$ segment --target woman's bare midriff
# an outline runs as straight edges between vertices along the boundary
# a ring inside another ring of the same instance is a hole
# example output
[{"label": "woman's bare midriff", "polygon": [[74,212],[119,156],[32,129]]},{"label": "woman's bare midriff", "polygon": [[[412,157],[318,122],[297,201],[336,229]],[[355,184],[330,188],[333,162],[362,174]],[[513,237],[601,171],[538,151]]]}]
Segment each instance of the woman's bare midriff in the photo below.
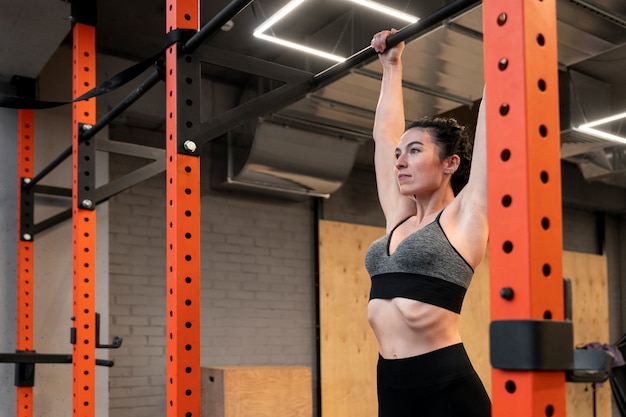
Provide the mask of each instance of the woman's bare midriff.
[{"label": "woman's bare midriff", "polygon": [[405,298],[395,298],[391,299],[373,299],[368,302],[368,319],[378,341],[381,357],[388,359],[398,359],[411,357],[423,354],[461,342],[458,327],[459,315],[451,311],[436,306]]}]

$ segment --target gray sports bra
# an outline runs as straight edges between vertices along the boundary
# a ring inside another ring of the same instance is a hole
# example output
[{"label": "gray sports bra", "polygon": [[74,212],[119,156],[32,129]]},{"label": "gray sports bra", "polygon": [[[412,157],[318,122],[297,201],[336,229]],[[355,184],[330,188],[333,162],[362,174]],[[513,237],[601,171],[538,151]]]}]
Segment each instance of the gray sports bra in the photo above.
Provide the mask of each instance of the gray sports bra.
[{"label": "gray sports bra", "polygon": [[451,244],[447,238],[440,224],[441,211],[435,221],[408,236],[400,243],[393,254],[389,255],[389,247],[392,233],[409,218],[404,219],[388,234],[378,239],[371,244],[366,254],[365,265],[371,278],[370,300],[378,298],[389,299],[399,297],[411,299],[445,308],[456,313],[460,313],[464,297],[474,272],[473,269]]}]

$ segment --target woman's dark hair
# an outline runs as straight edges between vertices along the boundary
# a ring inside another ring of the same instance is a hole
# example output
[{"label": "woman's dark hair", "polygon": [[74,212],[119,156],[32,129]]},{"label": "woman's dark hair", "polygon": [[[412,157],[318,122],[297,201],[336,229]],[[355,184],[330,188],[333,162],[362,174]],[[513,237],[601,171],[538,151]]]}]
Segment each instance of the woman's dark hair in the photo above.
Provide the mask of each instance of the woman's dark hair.
[{"label": "woman's dark hair", "polygon": [[423,117],[411,123],[407,129],[416,128],[428,129],[435,142],[439,147],[440,151],[440,157],[442,160],[455,154],[459,156],[460,162],[458,169],[454,172],[451,178],[451,184],[454,194],[457,195],[467,183],[469,178],[473,144],[466,131],[464,126],[460,125],[455,118]]}]

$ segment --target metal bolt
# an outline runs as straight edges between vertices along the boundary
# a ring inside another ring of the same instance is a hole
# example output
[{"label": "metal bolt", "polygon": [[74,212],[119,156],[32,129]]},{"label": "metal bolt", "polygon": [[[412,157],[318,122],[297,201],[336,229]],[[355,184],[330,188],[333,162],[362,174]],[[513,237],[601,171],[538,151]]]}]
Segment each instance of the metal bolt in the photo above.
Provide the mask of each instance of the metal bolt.
[{"label": "metal bolt", "polygon": [[84,199],[81,204],[82,207],[88,209],[92,208],[93,204],[92,200],[88,199]]},{"label": "metal bolt", "polygon": [[185,150],[192,153],[196,151],[197,147],[196,143],[190,140],[188,140],[184,142],[183,146]]},{"label": "metal bolt", "polygon": [[87,131],[93,128],[93,125],[89,124],[85,124],[81,126],[83,131]]},{"label": "metal bolt", "polygon": [[30,178],[23,178],[23,184],[26,184],[27,185],[31,183],[32,181],[32,179]]},{"label": "metal bolt", "polygon": [[513,299],[514,295],[514,290],[510,287],[505,287],[500,290],[500,296],[504,299],[508,301],[510,301]]},{"label": "metal bolt", "polygon": [[22,236],[23,240],[29,241],[32,240],[32,236],[28,233],[24,233]]}]

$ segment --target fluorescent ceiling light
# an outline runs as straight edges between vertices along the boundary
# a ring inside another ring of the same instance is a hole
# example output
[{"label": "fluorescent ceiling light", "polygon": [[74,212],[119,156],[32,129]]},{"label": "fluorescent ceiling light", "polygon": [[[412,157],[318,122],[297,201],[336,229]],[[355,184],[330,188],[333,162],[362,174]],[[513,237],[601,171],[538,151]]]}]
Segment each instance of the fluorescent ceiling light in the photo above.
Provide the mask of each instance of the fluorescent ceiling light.
[{"label": "fluorescent ceiling light", "polygon": [[304,2],[306,0],[292,0],[285,6],[267,20],[261,25],[255,29],[254,34],[265,32],[268,29],[289,14]]},{"label": "fluorescent ceiling light", "polygon": [[[343,62],[346,58],[309,47],[274,36],[268,35],[264,33],[281,20],[287,16],[300,6],[305,0],[291,0],[291,1],[254,30],[253,35],[258,38],[279,44],[283,46],[318,56],[338,62]],[[410,23],[418,22],[418,18],[369,0],[349,0],[357,4]],[[339,1],[346,1],[344,0],[336,0]]]},{"label": "fluorescent ceiling light", "polygon": [[284,46],[314,55],[318,56],[339,62],[343,62],[345,58],[340,56],[328,53],[312,48],[307,47],[303,45],[284,40],[276,37],[267,35],[260,33],[255,33],[255,36],[260,39],[266,40]]},{"label": "fluorescent ceiling light", "polygon": [[622,113],[611,116],[591,122],[580,125],[576,130],[584,132],[610,141],[614,141],[619,143],[626,144],[626,138],[624,137],[613,134],[596,129],[595,127],[616,121],[622,119],[626,119],[626,112]]},{"label": "fluorescent ceiling light", "polygon": [[349,0],[358,4],[374,10],[380,12],[407,22],[410,23],[414,23],[420,19],[416,17],[386,6],[371,1],[365,0]]}]

